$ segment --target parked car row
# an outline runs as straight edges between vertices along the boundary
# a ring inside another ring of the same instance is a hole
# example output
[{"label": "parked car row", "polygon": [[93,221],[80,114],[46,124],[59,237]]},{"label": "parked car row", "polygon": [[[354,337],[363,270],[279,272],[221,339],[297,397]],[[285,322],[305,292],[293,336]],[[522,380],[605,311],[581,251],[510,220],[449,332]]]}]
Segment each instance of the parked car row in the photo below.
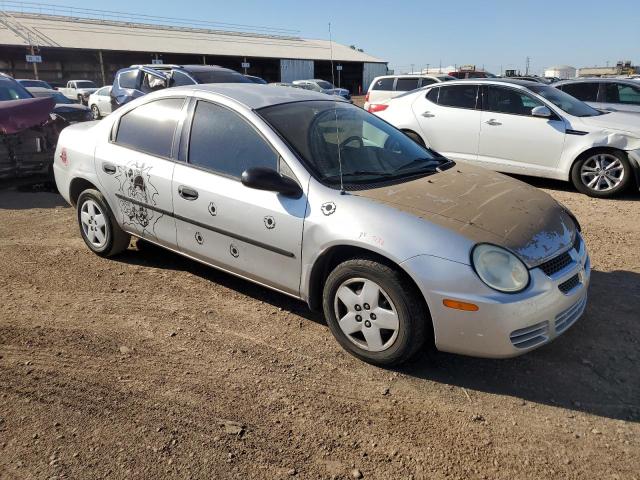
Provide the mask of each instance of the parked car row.
[{"label": "parked car row", "polygon": [[[190,86],[159,90],[131,101],[101,121],[75,124],[62,131],[55,156],[54,173],[60,194],[76,208],[80,234],[89,249],[101,256],[113,256],[128,246],[131,235],[307,302],[311,309],[322,310],[332,333],[346,350],[365,361],[384,366],[405,362],[429,342],[444,351],[484,357],[508,357],[522,354],[554,340],[578,320],[586,306],[590,272],[589,257],[575,216],[545,193],[512,178],[448,158],[466,150],[472,136],[463,131],[476,121],[462,116],[444,123],[452,136],[444,155],[420,145],[385,121],[339,97],[297,88],[240,83]],[[464,111],[483,116],[483,89],[491,86],[512,88],[510,83],[451,82],[434,84],[394,100],[412,106],[433,90],[427,107],[435,119]],[[498,111],[519,109],[517,119],[526,119],[527,109],[535,109],[541,123],[555,115],[542,92],[533,94],[528,85],[517,85],[507,92],[487,92]],[[518,128],[505,118],[502,123],[518,138],[506,141],[508,147],[523,140]],[[560,91],[550,89],[575,108],[592,109]]]},{"label": "parked car row", "polygon": [[[370,87],[367,109],[404,131],[416,141],[435,150],[452,159],[476,164],[497,171],[559,179],[571,181],[578,190],[591,196],[608,197],[617,194],[630,185],[640,185],[640,114],[598,110],[566,93],[567,89],[574,93],[573,85],[582,85],[583,81],[559,83],[557,87],[529,81],[496,78],[452,81],[445,84],[436,83],[378,103],[371,102],[371,96],[378,84],[377,78]],[[622,98],[630,102],[635,101],[635,86],[624,85]],[[602,81],[597,83],[596,90],[617,89],[620,81]]]}]

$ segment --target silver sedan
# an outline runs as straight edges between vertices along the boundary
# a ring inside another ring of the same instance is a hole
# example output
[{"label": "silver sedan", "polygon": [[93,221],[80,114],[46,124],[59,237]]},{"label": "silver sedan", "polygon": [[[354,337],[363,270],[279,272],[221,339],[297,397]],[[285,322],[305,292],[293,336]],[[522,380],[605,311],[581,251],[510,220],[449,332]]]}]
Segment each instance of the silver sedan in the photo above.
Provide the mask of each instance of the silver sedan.
[{"label": "silver sedan", "polygon": [[112,256],[126,249],[131,235],[307,302],[311,309],[322,309],[332,333],[346,350],[367,362],[388,366],[406,361],[430,341],[440,350],[484,357],[512,357],[539,347],[563,333],[579,318],[585,308],[590,271],[589,259],[576,221],[569,211],[543,192],[506,176],[451,161],[421,146],[379,118],[337,98],[298,89],[254,84],[221,84],[171,88],[137,99],[98,123],[70,126],[60,134],[54,168],[58,191],[76,208],[80,232],[87,246],[98,255]]}]

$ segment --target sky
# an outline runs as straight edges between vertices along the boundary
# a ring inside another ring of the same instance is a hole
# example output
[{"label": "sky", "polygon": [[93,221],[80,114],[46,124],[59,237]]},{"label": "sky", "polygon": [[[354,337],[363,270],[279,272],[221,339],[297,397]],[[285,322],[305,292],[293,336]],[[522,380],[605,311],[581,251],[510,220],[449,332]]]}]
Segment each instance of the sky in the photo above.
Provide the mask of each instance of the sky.
[{"label": "sky", "polygon": [[55,5],[89,8],[248,25],[297,30],[300,36],[310,38],[328,38],[328,25],[330,21],[334,41],[348,45],[353,45],[389,63],[389,67],[397,72],[416,71],[427,67],[472,64],[498,74],[504,69],[525,70],[526,58],[530,57],[530,73],[542,74],[546,67],[563,64],[579,67],[612,64],[619,60],[628,60],[640,65],[640,9],[636,0],[609,0],[603,2],[591,0],[537,1],[513,0],[509,1],[475,0],[400,1],[386,0],[357,1],[317,0],[304,1],[212,0],[139,0],[135,2],[124,0],[56,0]]}]

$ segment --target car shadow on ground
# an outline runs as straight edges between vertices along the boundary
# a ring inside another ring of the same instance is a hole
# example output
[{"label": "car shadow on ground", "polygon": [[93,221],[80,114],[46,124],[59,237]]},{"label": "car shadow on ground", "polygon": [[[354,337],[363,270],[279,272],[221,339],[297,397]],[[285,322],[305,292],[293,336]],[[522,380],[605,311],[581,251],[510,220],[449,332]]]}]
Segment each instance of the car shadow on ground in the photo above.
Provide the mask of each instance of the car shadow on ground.
[{"label": "car shadow on ground", "polygon": [[[637,371],[640,360],[640,323],[637,316],[640,311],[640,274],[627,271],[600,272],[593,270],[587,311],[566,333],[548,345],[518,358],[496,360],[467,357],[428,350],[419,359],[397,370],[414,377],[478,391],[511,396],[525,401],[556,406],[616,419],[640,422],[640,376]],[[130,250],[114,259],[125,263],[190,272],[195,275],[319,324],[325,324],[322,314],[310,311],[304,303],[248,281],[169,252],[146,242],[142,242],[138,251]]]},{"label": "car shadow on ground", "polygon": [[401,369],[404,374],[478,391],[511,396],[522,400],[555,406],[621,420],[640,422],[640,376],[637,371],[640,359],[640,274],[627,271],[600,272],[593,270],[587,308],[584,315],[564,334],[548,345],[520,357],[498,360],[474,358],[438,352],[429,352],[417,361]]},{"label": "car shadow on ground", "polygon": [[[537,188],[574,193],[578,192],[570,182],[539,177],[534,177],[515,174],[505,174],[515,179],[519,180]],[[638,192],[638,188],[634,186],[630,186],[626,191],[621,194],[614,197],[613,200],[639,200],[640,196]]]},{"label": "car shadow on ground", "polygon": [[308,308],[307,304],[302,301],[217,269],[187,258],[145,241],[134,240],[128,250],[112,259],[125,263],[187,272],[230,289],[259,301],[267,303],[277,308],[281,308],[311,321],[321,324],[326,324],[322,315],[312,311]]},{"label": "car shadow on ground", "polygon": [[0,209],[15,210],[52,208],[69,206],[53,185],[49,183],[34,184],[19,186],[14,186],[4,189],[0,188]]}]

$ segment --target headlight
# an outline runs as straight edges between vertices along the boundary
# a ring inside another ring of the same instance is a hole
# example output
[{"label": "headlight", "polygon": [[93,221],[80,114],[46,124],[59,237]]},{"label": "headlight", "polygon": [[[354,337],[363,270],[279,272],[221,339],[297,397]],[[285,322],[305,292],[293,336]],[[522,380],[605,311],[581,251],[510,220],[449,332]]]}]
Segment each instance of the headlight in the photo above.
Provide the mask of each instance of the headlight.
[{"label": "headlight", "polygon": [[521,291],[526,288],[529,282],[529,272],[525,265],[515,255],[503,248],[489,244],[477,244],[472,251],[472,263],[475,270],[482,281],[490,287],[501,292],[513,293]]}]

